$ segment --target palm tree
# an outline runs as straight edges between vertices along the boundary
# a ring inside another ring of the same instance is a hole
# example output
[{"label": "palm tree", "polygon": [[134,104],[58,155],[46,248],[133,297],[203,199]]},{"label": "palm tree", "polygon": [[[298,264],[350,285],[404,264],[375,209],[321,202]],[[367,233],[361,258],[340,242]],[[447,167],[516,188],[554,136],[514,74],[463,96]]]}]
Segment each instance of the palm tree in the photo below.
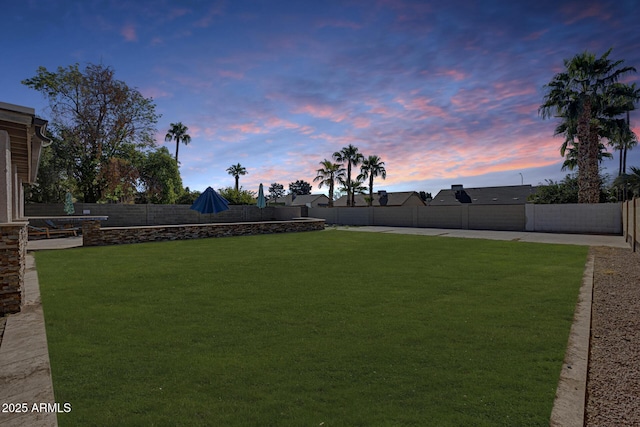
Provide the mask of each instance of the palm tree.
[{"label": "palm tree", "polygon": [[[616,178],[614,182],[614,186],[624,190],[626,192],[631,192],[635,196],[640,196],[640,168],[631,166],[631,174],[623,174]],[[627,198],[627,194],[625,194],[625,199]]]},{"label": "palm tree", "polygon": [[329,207],[333,207],[334,193],[334,186],[336,181],[339,181],[344,178],[345,170],[341,164],[332,162],[329,160],[325,159],[319,163],[323,168],[316,170],[317,175],[313,181],[320,181],[318,188],[322,188],[323,184],[329,187]]},{"label": "palm tree", "polygon": [[[339,192],[346,192],[348,187],[352,193],[351,206],[355,206],[355,194],[365,194],[367,190],[362,181],[358,180],[353,180],[349,181],[343,178],[338,181],[343,186],[339,188]],[[349,202],[349,199],[346,200]]]},{"label": "palm tree", "polygon": [[384,162],[376,155],[372,155],[367,158],[363,160],[361,168],[361,173],[358,177],[359,180],[363,180],[369,179],[369,201],[368,199],[369,206],[372,206],[373,198],[373,185],[374,177],[380,176],[384,179],[386,179],[386,170],[384,166]]},{"label": "palm tree", "polygon": [[637,137],[630,127],[629,111],[626,111],[626,121],[622,120],[614,124],[613,129],[610,130],[611,135],[609,137],[610,145],[620,152],[619,163],[619,170],[618,177],[626,173],[626,159],[628,150],[634,148],[638,142]]},{"label": "palm tree", "polygon": [[620,67],[624,60],[612,61],[608,59],[611,48],[599,58],[588,52],[581,53],[568,60],[564,60],[566,71],[555,75],[552,81],[545,87],[547,91],[539,111],[543,118],[558,117],[563,121],[556,129],[555,134],[565,134],[565,144],[571,143],[577,147],[576,161],[578,169],[579,203],[595,203],[599,202],[600,180],[598,158],[599,147],[602,130],[607,128],[609,123],[633,105],[638,100],[636,86],[617,83],[621,76],[636,71],[633,67]]},{"label": "palm tree", "polygon": [[[578,156],[578,148],[574,145],[570,145],[572,146],[561,150],[561,154],[566,158],[562,165],[561,170],[563,171],[567,169],[572,171],[576,168],[578,164],[577,160]],[[605,146],[603,143],[599,143],[598,152],[597,159],[598,157],[598,163],[602,163],[605,158],[613,158],[613,155],[607,151]]]},{"label": "palm tree", "polygon": [[347,206],[352,206],[354,203],[354,193],[351,186],[352,181],[351,178],[351,174],[352,166],[356,166],[360,164],[365,157],[359,152],[357,147],[350,144],[348,146],[344,147],[340,151],[333,153],[333,158],[338,162],[347,164],[347,177],[346,182],[347,202]]},{"label": "palm tree", "polygon": [[180,122],[176,123],[170,123],[170,129],[165,136],[165,141],[176,140],[176,149],[175,158],[177,164],[178,162],[178,156],[179,146],[181,142],[187,145],[191,142],[191,137],[186,132],[188,131],[188,127],[184,125]]},{"label": "palm tree", "polygon": [[226,171],[235,178],[235,190],[239,192],[239,176],[248,174],[247,169],[242,166],[238,162],[238,164],[230,166]]}]

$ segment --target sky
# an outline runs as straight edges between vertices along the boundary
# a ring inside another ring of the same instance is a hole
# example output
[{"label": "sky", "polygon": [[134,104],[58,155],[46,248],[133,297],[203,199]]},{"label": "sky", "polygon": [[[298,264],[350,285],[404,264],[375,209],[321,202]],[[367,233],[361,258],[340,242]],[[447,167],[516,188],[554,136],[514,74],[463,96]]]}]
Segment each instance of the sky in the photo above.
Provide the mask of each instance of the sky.
[{"label": "sky", "polygon": [[[636,0],[517,1],[483,0],[414,1],[410,0],[208,1],[135,0],[15,1],[0,0],[3,18],[0,27],[0,101],[35,108],[37,115],[48,119],[48,103],[40,93],[21,84],[42,65],[51,71],[74,64],[101,64],[114,68],[116,77],[154,101],[158,114],[156,141],[175,154],[175,143],[163,141],[171,123],[181,122],[189,128],[191,143],[178,149],[183,184],[193,190],[232,186],[235,180],[225,170],[238,162],[249,172],[239,180],[244,189],[257,191],[259,183],[288,185],[297,180],[311,182],[315,193],[328,193],[313,182],[320,162],[350,143],[366,156],[377,155],[385,162],[387,180],[376,179],[374,190],[437,192],[454,184],[474,187],[544,183],[546,179],[560,180],[566,175],[559,152],[563,137],[553,135],[557,121],[539,117],[545,84],[565,68],[562,61],[587,50],[599,55],[613,47],[611,58],[640,69],[640,7]],[[606,174],[617,175],[618,155],[602,165]],[[628,154],[628,165],[640,166],[640,147]],[[640,113],[631,112],[632,129],[640,135]],[[630,74],[623,81],[640,83],[638,74]]]}]

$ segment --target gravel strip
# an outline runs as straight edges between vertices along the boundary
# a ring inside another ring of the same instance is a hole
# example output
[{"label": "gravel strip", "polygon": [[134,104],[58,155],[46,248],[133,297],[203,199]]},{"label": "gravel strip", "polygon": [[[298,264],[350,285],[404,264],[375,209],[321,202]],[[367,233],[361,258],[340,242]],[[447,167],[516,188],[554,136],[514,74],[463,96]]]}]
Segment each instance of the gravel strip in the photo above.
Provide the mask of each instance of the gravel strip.
[{"label": "gravel strip", "polygon": [[587,387],[587,396],[585,422],[585,427],[624,426],[640,426],[640,253],[634,253],[627,249],[604,247],[592,247],[590,252],[595,256],[594,291],[592,311],[591,343]]}]

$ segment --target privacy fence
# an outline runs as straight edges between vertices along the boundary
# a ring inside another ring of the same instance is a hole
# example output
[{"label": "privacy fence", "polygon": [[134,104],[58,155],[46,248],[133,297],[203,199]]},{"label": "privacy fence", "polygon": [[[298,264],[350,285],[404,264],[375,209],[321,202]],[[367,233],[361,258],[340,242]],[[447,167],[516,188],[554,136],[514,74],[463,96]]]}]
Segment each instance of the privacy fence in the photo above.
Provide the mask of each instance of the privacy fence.
[{"label": "privacy fence", "polygon": [[523,204],[517,205],[480,205],[466,204],[455,206],[370,207],[308,208],[308,216],[325,219],[326,224],[391,226],[437,228],[492,230],[505,231],[527,231],[567,233],[607,234],[622,235],[622,207],[620,203],[612,204],[574,204],[552,205]]},{"label": "privacy fence", "polygon": [[[276,207],[267,207],[261,210],[256,206],[239,206],[231,205],[229,210],[216,214],[202,214],[190,209],[190,205],[124,204],[74,203],[75,215],[81,215],[108,216],[108,220],[102,222],[102,227],[152,226],[161,225],[195,224],[216,223],[245,222],[281,220],[288,220],[300,216],[300,208]],[[64,204],[26,204],[25,209],[25,216],[29,217],[58,216],[65,216]]]},{"label": "privacy fence", "polygon": [[640,247],[640,198],[635,198],[632,200],[624,202],[622,209],[623,234],[627,243],[630,243],[631,247],[634,252]]},{"label": "privacy fence", "polygon": [[[109,220],[102,223],[102,227],[116,227],[245,222],[287,220],[305,216],[325,219],[326,224],[353,225],[368,225],[436,228],[575,233],[623,235],[623,218],[638,218],[637,201],[629,203],[630,208],[623,208],[622,203],[604,204],[571,204],[553,205],[531,204],[507,205],[484,205],[464,204],[453,206],[359,207],[310,208],[304,207],[267,207],[259,210],[256,206],[230,206],[230,210],[217,214],[202,214],[190,209],[188,205],[154,205],[94,204],[74,203],[75,214],[109,216]],[[25,208],[25,216],[64,216],[64,204],[27,204]],[[631,216],[625,212],[630,209],[635,210]]]}]

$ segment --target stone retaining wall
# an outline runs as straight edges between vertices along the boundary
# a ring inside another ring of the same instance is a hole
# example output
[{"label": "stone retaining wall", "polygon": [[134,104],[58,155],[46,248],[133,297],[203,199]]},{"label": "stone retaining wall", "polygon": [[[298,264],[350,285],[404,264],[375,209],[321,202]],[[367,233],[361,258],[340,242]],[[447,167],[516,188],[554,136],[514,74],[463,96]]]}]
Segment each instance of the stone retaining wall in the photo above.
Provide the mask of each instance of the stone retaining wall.
[{"label": "stone retaining wall", "polygon": [[99,246],[160,241],[179,240],[261,234],[323,230],[325,223],[324,219],[309,218],[300,220],[232,223],[169,225],[137,227],[116,227],[100,228],[100,221],[83,221],[83,246]]},{"label": "stone retaining wall", "polygon": [[24,289],[23,285],[26,261],[26,246],[28,237],[26,224],[14,223],[0,225],[0,316],[20,312],[24,294]]}]

